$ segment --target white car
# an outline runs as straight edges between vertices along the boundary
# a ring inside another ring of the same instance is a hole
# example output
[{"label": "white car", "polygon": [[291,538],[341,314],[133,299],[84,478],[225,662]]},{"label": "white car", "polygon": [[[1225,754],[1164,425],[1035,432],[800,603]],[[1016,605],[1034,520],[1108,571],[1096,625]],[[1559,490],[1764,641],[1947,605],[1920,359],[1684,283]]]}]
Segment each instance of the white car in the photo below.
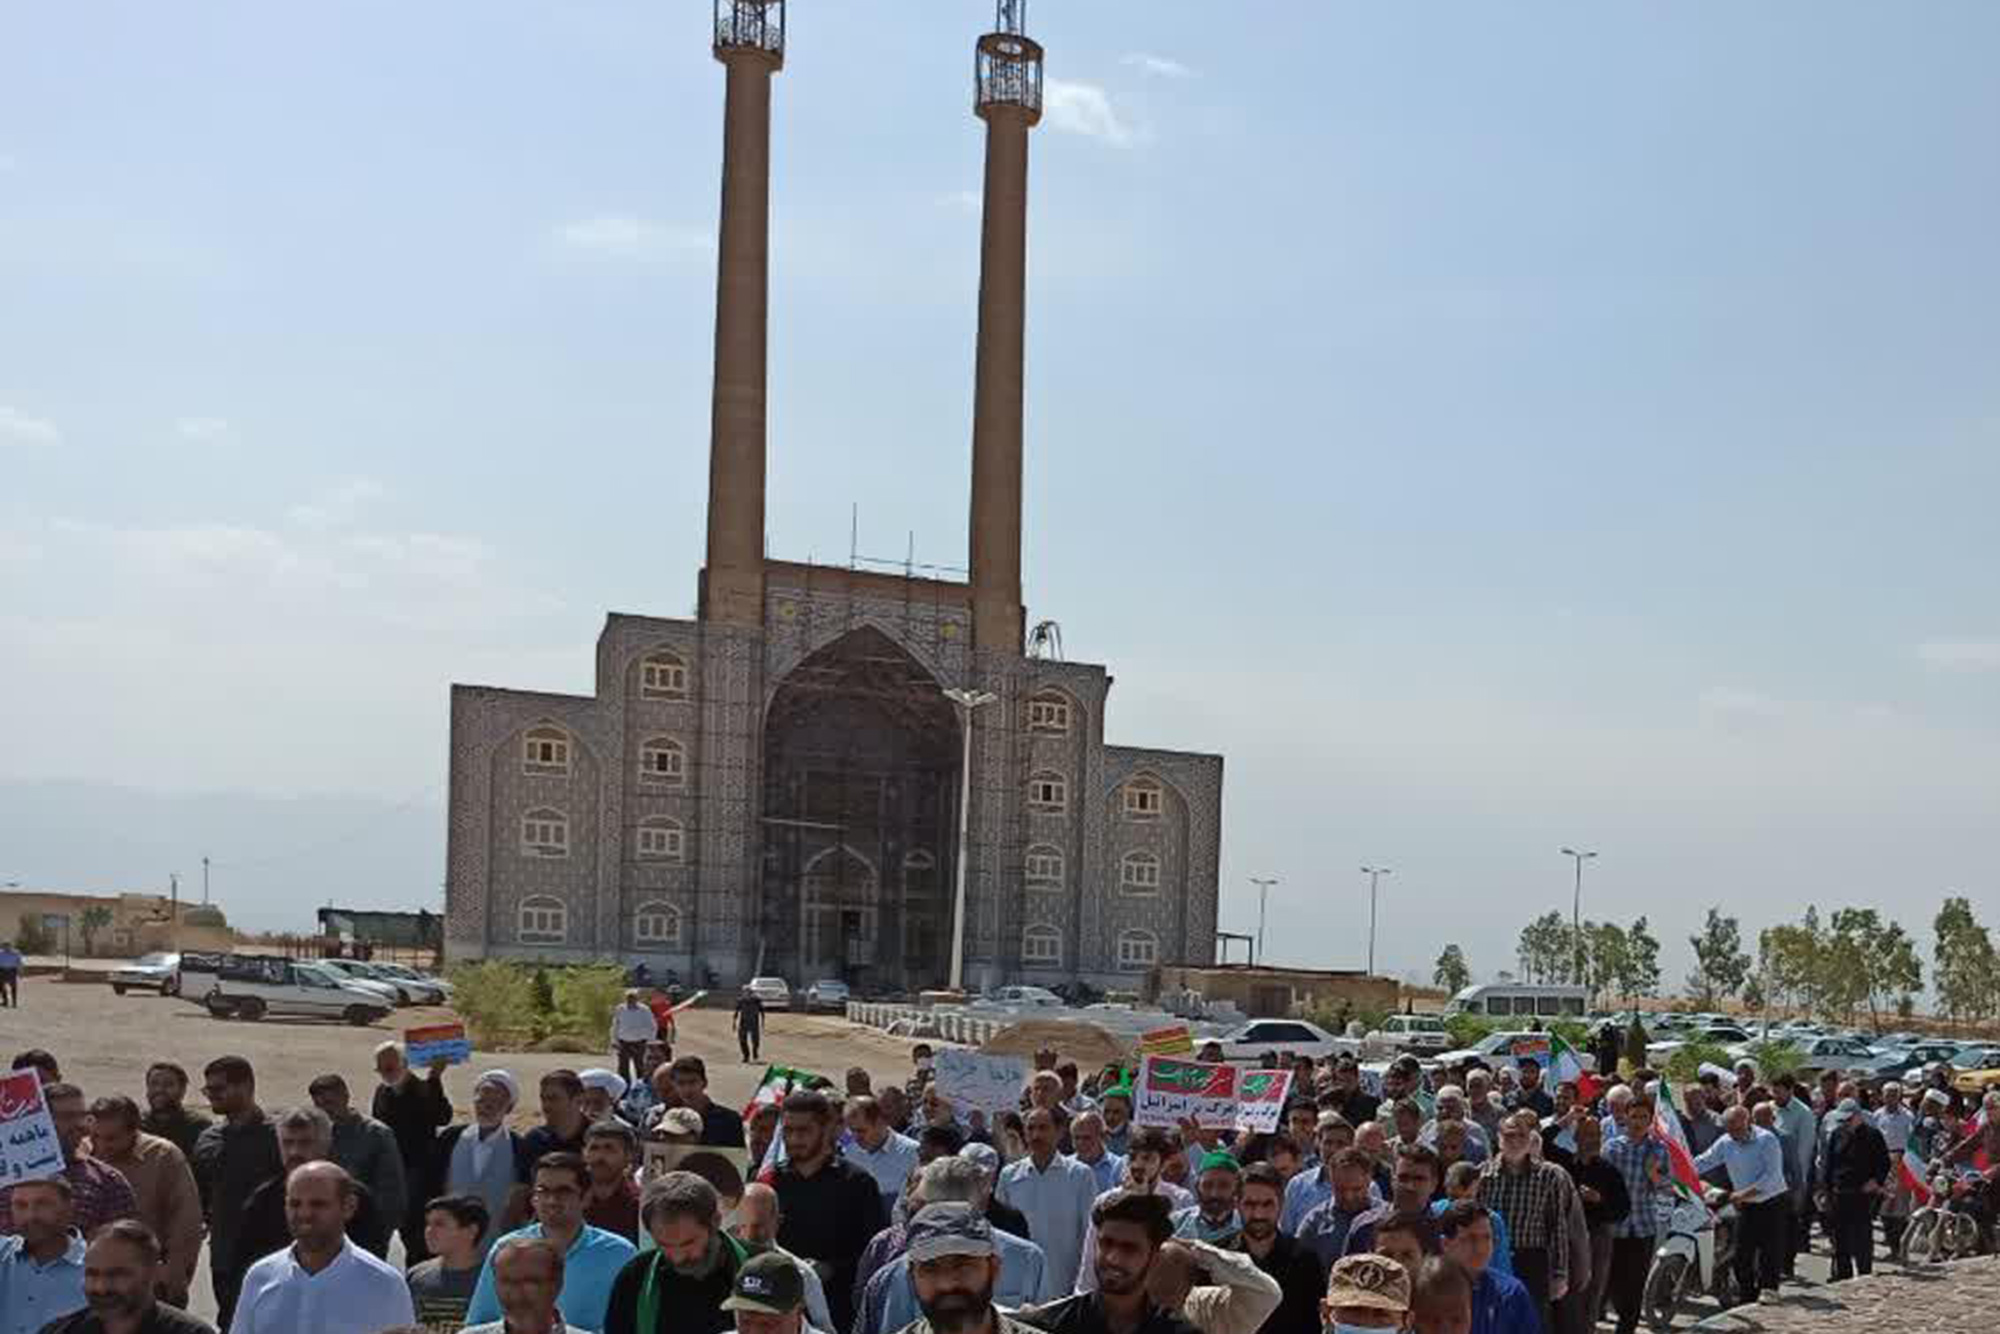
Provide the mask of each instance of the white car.
[{"label": "white car", "polygon": [[779,976],[753,977],[744,989],[759,999],[767,1009],[789,1009],[791,1005],[791,991],[788,983]]},{"label": "white car", "polygon": [[111,972],[108,979],[114,994],[123,995],[129,990],[153,990],[164,996],[178,995],[180,988],[179,968],[181,957],[178,953],[149,953]]},{"label": "white car", "polygon": [[[392,1013],[392,1005],[377,991],[366,989],[335,971],[313,964],[276,958],[224,956],[202,974],[184,964],[184,997],[197,1000],[216,1017],[257,1021],[269,1017],[307,1017],[340,1019],[356,1026],[369,1026]],[[198,997],[193,995],[198,981],[204,989]]]},{"label": "white car", "polygon": [[[1359,1054],[1359,1040],[1337,1037],[1312,1023],[1293,1019],[1260,1019],[1213,1040],[1220,1045],[1224,1060],[1233,1063],[1258,1063],[1267,1055],[1307,1056],[1316,1060],[1341,1054]],[[1197,1039],[1197,1048],[1208,1043],[1209,1039]]]},{"label": "white car", "polygon": [[1736,1048],[1749,1045],[1753,1040],[1752,1035],[1744,1028],[1736,1024],[1718,1023],[1698,1028],[1672,1038],[1648,1043],[1646,1050],[1648,1061],[1656,1065],[1666,1060],[1675,1050],[1692,1043],[1723,1046],[1733,1054]]},{"label": "white car", "polygon": [[805,990],[802,999],[803,1008],[808,1011],[823,1010],[843,1013],[851,995],[849,985],[842,981],[826,979],[814,983]]},{"label": "white car", "polygon": [[392,1007],[412,1003],[404,989],[392,983],[373,976],[365,965],[349,960],[327,958],[313,961],[317,967],[334,974],[350,984],[376,994]]},{"label": "white car", "polygon": [[1425,1055],[1440,1053],[1451,1045],[1450,1035],[1441,1018],[1433,1015],[1393,1014],[1385,1019],[1380,1028],[1367,1034],[1363,1040],[1364,1048],[1371,1052],[1408,1052]]},{"label": "white car", "polygon": [[441,1004],[448,1003],[452,992],[451,984],[442,978],[419,972],[405,966],[391,963],[371,962],[371,967],[377,975],[391,981],[408,983],[421,992],[428,993],[431,999],[422,1003]]},{"label": "white car", "polygon": [[1001,987],[981,998],[981,1003],[1000,1007],[1026,1009],[1061,1009],[1066,1004],[1059,995],[1045,988],[1029,985],[1012,985]]},{"label": "white car", "polygon": [[[1534,1031],[1511,1031],[1489,1034],[1470,1047],[1440,1053],[1434,1058],[1436,1066],[1448,1068],[1475,1059],[1489,1066],[1515,1063],[1524,1056],[1532,1056],[1546,1066],[1550,1063],[1552,1046],[1549,1033]],[[1594,1069],[1594,1062],[1587,1053],[1578,1053],[1579,1064],[1586,1069]]]}]

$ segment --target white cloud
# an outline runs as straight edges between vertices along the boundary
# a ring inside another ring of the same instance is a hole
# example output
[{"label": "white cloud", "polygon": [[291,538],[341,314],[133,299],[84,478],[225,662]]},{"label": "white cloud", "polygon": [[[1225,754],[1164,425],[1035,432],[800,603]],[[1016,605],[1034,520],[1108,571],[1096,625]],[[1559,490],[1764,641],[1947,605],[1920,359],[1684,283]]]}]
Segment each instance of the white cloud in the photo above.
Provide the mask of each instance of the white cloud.
[{"label": "white cloud", "polygon": [[1139,69],[1146,74],[1164,78],[1183,79],[1194,77],[1196,71],[1175,59],[1144,52],[1128,54],[1122,58],[1121,64]]},{"label": "white cloud", "polygon": [[569,222],[556,228],[556,240],[564,250],[599,258],[658,263],[706,257],[714,252],[714,235],[705,229],[665,224],[625,215],[610,214]]},{"label": "white cloud", "polygon": [[1919,644],[1916,651],[1918,656],[1926,665],[1940,670],[1973,672],[2000,671],[2000,640],[1932,640]]},{"label": "white cloud", "polygon": [[982,198],[979,192],[971,190],[958,190],[939,196],[936,203],[941,207],[977,216],[982,212]]},{"label": "white cloud", "polygon": [[379,482],[366,478],[354,478],[337,484],[310,501],[292,506],[285,513],[293,523],[310,528],[321,529],[340,526],[351,521],[363,506],[386,495],[388,491]]},{"label": "white cloud", "polygon": [[31,416],[8,405],[0,405],[0,446],[14,445],[23,446],[54,446],[61,443],[62,433],[53,422]]},{"label": "white cloud", "polygon": [[1045,111],[1049,122],[1055,129],[1096,139],[1115,147],[1129,147],[1135,140],[1134,133],[1118,116],[1105,89],[1096,85],[1048,78],[1045,85]]},{"label": "white cloud", "polygon": [[346,545],[350,550],[441,582],[465,582],[475,579],[491,561],[493,553],[489,546],[475,539],[430,533],[414,533],[406,535],[363,534],[348,539]]},{"label": "white cloud", "polygon": [[221,418],[204,416],[192,416],[178,419],[175,423],[175,433],[181,439],[198,443],[216,443],[227,437],[231,429],[229,422]]}]

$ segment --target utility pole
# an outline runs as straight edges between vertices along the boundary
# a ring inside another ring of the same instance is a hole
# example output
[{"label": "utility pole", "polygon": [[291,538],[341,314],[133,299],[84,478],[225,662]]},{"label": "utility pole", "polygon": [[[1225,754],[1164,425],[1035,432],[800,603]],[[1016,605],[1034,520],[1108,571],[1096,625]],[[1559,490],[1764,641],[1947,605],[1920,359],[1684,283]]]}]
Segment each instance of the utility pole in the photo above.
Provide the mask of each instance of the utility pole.
[{"label": "utility pole", "polygon": [[957,710],[962,734],[962,764],[952,936],[950,959],[949,988],[955,992],[963,991],[963,964],[966,917],[971,759],[973,714],[977,709],[993,702],[997,697],[994,693],[960,688],[946,688],[942,692]]},{"label": "utility pole", "polygon": [[1597,857],[1598,853],[1593,850],[1579,850],[1564,846],[1559,852],[1573,859],[1575,871],[1573,903],[1572,931],[1574,979],[1580,984],[1588,986],[1584,965],[1584,945],[1580,929],[1580,904],[1584,862]]},{"label": "utility pole", "polygon": [[209,904],[209,880],[210,858],[205,854],[202,859],[203,877],[203,893],[202,902],[205,907]]},{"label": "utility pole", "polygon": [[1361,871],[1369,876],[1370,888],[1370,910],[1367,967],[1367,974],[1373,977],[1375,970],[1375,957],[1378,891],[1380,876],[1393,874],[1393,868],[1362,866]]},{"label": "utility pole", "polygon": [[1258,927],[1252,966],[1265,962],[1265,948],[1264,944],[1267,900],[1269,889],[1281,882],[1276,878],[1265,878],[1251,877],[1249,881],[1260,889],[1260,899]]}]

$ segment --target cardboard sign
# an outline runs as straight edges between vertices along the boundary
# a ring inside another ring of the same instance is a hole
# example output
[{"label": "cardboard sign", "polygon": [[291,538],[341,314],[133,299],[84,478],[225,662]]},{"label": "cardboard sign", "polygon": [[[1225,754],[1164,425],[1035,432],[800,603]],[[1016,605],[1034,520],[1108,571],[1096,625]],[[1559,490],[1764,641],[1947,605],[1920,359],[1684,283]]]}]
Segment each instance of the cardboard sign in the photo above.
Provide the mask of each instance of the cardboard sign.
[{"label": "cardboard sign", "polygon": [[450,1065],[470,1062],[472,1048],[463,1023],[448,1023],[408,1029],[404,1034],[406,1061],[412,1069],[422,1069],[441,1059]]},{"label": "cardboard sign", "polygon": [[1190,1118],[1203,1128],[1233,1129],[1238,1114],[1238,1080],[1241,1072],[1234,1065],[1206,1063],[1161,1056],[1145,1056],[1135,1090],[1133,1122],[1142,1125],[1175,1126]]},{"label": "cardboard sign", "polygon": [[945,1049],[937,1052],[934,1059],[935,1080],[939,1093],[957,1109],[965,1111],[977,1110],[992,1115],[1018,1109],[1027,1076],[1026,1063],[1019,1057],[989,1056],[957,1049]]},{"label": "cardboard sign", "polygon": [[21,1180],[54,1178],[61,1175],[66,1164],[57,1133],[45,1103],[39,1073],[31,1069],[0,1078],[0,1183],[10,1184]]},{"label": "cardboard sign", "polygon": [[1242,1073],[1238,1094],[1238,1111],[1235,1123],[1237,1129],[1257,1133],[1272,1133],[1277,1131],[1294,1075],[1291,1071],[1250,1070]]},{"label": "cardboard sign", "polygon": [[1190,1028],[1183,1024],[1150,1030],[1141,1034],[1140,1051],[1142,1055],[1191,1056],[1195,1050]]}]

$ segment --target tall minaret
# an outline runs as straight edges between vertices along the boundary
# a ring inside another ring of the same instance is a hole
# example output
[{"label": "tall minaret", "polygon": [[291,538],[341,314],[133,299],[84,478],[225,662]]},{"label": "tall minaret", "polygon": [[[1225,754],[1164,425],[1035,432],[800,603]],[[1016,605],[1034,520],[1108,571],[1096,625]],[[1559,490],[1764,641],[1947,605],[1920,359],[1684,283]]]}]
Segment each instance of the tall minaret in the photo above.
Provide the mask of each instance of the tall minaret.
[{"label": "tall minaret", "polygon": [[771,88],[772,75],[783,66],[786,0],[716,0],[713,52],[726,68],[726,101],[719,248],[706,563],[701,588],[702,619],[753,627],[762,625],[765,500]]},{"label": "tall minaret", "polygon": [[1024,35],[1026,0],[997,0],[996,30],[978,39],[976,55],[975,110],[987,125],[975,398],[969,564],[974,606],[975,645],[981,652],[1022,652],[1024,623],[1021,579],[1027,190],[1029,130],[1041,120],[1043,95],[1043,49]]}]

